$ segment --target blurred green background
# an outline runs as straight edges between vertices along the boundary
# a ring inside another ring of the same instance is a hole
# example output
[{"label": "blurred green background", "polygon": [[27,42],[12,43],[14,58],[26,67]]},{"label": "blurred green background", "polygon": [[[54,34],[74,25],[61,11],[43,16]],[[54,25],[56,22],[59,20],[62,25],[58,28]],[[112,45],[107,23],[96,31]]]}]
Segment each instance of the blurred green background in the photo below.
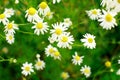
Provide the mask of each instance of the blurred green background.
[{"label": "blurred green background", "polygon": [[[17,63],[1,62],[0,65],[0,80],[23,80],[23,77],[21,73],[21,67],[23,63],[27,61],[34,64],[36,59],[36,55],[38,52],[41,56],[41,59],[45,61],[46,62],[46,66],[44,70],[40,71],[36,71],[31,75],[26,78],[26,80],[62,80],[61,76],[60,76],[63,71],[69,72],[70,78],[67,79],[70,80],[120,80],[120,76],[116,76],[116,72],[120,67],[117,61],[119,59],[120,51],[120,25],[119,21],[120,16],[119,13],[116,17],[116,21],[117,19],[118,26],[111,30],[105,30],[100,27],[98,22],[96,21],[90,20],[85,11],[91,9],[98,8],[103,9],[100,5],[101,0],[63,0],[58,4],[52,4],[52,0],[24,0],[20,0],[19,4],[15,4],[13,0],[0,0],[0,13],[4,12],[5,8],[12,8],[16,11],[14,16],[8,20],[13,21],[13,20],[18,24],[25,24],[23,25],[19,25],[19,29],[20,30],[16,31],[15,38],[15,43],[11,45],[10,45],[6,42],[5,38],[0,37],[0,56],[4,57],[6,59],[10,58],[14,58],[17,59]],[[58,48],[62,56],[61,61],[57,60],[54,60],[54,59],[50,57],[46,57],[45,53],[44,52],[45,49],[49,43],[48,38],[50,34],[48,34],[38,36],[32,33],[35,31],[30,28],[34,25],[28,23],[27,21],[24,16],[25,16],[25,11],[30,7],[34,7],[37,9],[40,2],[42,2],[43,1],[47,1],[48,4],[51,10],[51,11],[55,12],[54,16],[52,20],[46,20],[51,28],[51,24],[58,22],[60,22],[64,20],[64,18],[70,18],[73,23],[73,24],[69,29],[68,31],[74,36],[75,40],[75,41],[73,45],[73,49],[69,50],[70,49],[60,49]],[[80,40],[83,36],[86,33],[90,33],[96,36],[95,40],[97,45],[95,49],[91,50],[79,45],[83,45],[80,41]],[[79,55],[83,55],[84,57],[83,64],[82,62],[81,66],[76,66],[71,63],[72,56],[76,50],[77,51]],[[91,68],[92,73],[90,77],[88,78],[81,74],[80,70],[82,65],[89,65]],[[113,66],[110,68],[106,68],[104,64],[107,60],[111,61]],[[0,23],[0,34],[4,36],[5,36],[4,30],[4,26]],[[5,48],[7,48],[9,53],[5,53]],[[115,71],[111,72],[110,71],[111,68]]]}]

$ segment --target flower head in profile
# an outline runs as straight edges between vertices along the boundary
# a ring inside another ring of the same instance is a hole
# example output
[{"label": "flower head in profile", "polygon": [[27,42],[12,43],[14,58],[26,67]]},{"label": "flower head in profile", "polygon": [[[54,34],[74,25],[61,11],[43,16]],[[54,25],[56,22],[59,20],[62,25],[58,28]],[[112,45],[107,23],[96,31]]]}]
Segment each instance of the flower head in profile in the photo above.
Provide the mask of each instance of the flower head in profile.
[{"label": "flower head in profile", "polygon": [[72,62],[73,64],[78,65],[76,64],[80,65],[83,61],[84,56],[80,56],[76,53],[78,52],[75,52],[75,55],[71,56],[73,57]]},{"label": "flower head in profile", "polygon": [[88,33],[87,32],[84,36],[83,34],[84,38],[80,40],[82,41],[81,42],[85,43],[83,45],[88,48],[92,49],[96,47],[95,36]]},{"label": "flower head in profile", "polygon": [[91,74],[91,68],[90,67],[85,65],[86,66],[83,66],[80,70],[82,73],[83,74],[87,77],[86,78],[90,76]]},{"label": "flower head in profile", "polygon": [[26,11],[26,13],[25,17],[27,18],[27,21],[31,22],[35,22],[36,21],[37,22],[41,20],[41,19],[38,14],[38,12],[35,8],[31,7]]},{"label": "flower head in profile", "polygon": [[97,20],[98,19],[100,14],[101,14],[101,10],[99,9],[91,9],[93,10],[86,11],[88,15],[90,18],[90,19],[95,20]]},{"label": "flower head in profile", "polygon": [[22,74],[25,76],[29,75],[33,72],[34,72],[33,68],[32,63],[30,63],[26,62],[26,64],[25,62],[21,68],[22,70]]},{"label": "flower head in profile", "polygon": [[47,3],[46,2],[42,2],[39,4],[39,8],[38,11],[40,15],[44,15],[48,13],[46,12],[50,12],[50,9]]},{"label": "flower head in profile", "polygon": [[15,11],[16,10],[12,10],[14,9],[12,8],[7,9],[9,8],[5,8],[5,12],[3,12],[9,16],[7,17],[10,17],[14,15]]}]

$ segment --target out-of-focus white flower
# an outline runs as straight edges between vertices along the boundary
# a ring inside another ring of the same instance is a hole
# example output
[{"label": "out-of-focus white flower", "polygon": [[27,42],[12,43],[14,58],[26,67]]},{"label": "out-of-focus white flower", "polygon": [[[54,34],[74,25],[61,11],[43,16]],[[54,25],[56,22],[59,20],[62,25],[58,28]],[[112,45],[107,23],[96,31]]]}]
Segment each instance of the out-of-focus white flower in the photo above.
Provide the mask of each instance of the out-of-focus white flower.
[{"label": "out-of-focus white flower", "polygon": [[72,24],[72,20],[71,22],[70,18],[65,18],[63,23],[65,27],[69,28]]},{"label": "out-of-focus white flower", "polygon": [[10,9],[5,8],[5,12],[4,13],[8,15],[10,17],[14,15],[15,11],[14,12],[13,8],[8,8]]},{"label": "out-of-focus white flower", "polygon": [[93,10],[86,11],[88,15],[90,18],[90,19],[95,20],[97,20],[98,19],[100,14],[101,14],[101,10],[99,9],[91,9]]},{"label": "out-of-focus white flower", "polygon": [[52,19],[53,17],[54,12],[49,11],[47,12],[46,12],[44,16],[49,19]]},{"label": "out-of-focus white flower", "polygon": [[18,4],[19,2],[19,0],[15,0],[15,4]]},{"label": "out-of-focus white flower", "polygon": [[38,57],[37,60],[35,64],[35,68],[38,70],[43,70],[45,67],[45,62],[44,61],[39,59]]},{"label": "out-of-focus white flower", "polygon": [[9,44],[15,43],[14,42],[14,35],[10,34],[6,34],[6,39]]},{"label": "out-of-focus white flower", "polygon": [[62,72],[61,75],[61,77],[65,80],[69,78],[70,77],[68,73],[69,72]]},{"label": "out-of-focus white flower", "polygon": [[90,67],[85,65],[85,66],[80,69],[80,70],[82,73],[83,74],[87,77],[86,78],[90,76],[91,74],[91,68]]},{"label": "out-of-focus white flower", "polygon": [[118,75],[120,75],[120,69],[117,69],[119,70],[115,73]]},{"label": "out-of-focus white flower", "polygon": [[53,4],[58,3],[60,3],[61,0],[53,0]]}]

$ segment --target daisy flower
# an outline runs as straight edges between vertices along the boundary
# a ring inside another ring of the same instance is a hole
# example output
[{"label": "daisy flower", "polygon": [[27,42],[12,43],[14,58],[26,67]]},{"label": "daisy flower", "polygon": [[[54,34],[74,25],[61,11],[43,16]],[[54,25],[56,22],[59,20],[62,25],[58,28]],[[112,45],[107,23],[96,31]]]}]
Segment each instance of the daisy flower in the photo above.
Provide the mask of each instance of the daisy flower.
[{"label": "daisy flower", "polygon": [[72,35],[70,35],[70,32],[66,33],[68,32],[64,33],[59,37],[57,46],[60,48],[69,48],[69,45],[70,47],[73,43],[74,39]]},{"label": "daisy flower", "polygon": [[60,3],[61,0],[53,0],[53,4],[57,3],[55,2]]},{"label": "daisy flower", "polygon": [[52,19],[53,17],[54,12],[49,11],[47,12],[46,12],[44,16],[49,19]]},{"label": "daisy flower", "polygon": [[84,56],[78,56],[77,52],[75,52],[75,55],[71,56],[74,58],[72,60],[73,64],[78,65],[76,64],[80,65],[83,61]]},{"label": "daisy flower", "polygon": [[22,70],[22,74],[26,76],[31,74],[31,72],[34,72],[33,68],[32,63],[30,63],[26,62],[26,64],[25,62],[21,68]]},{"label": "daisy flower", "polygon": [[31,22],[40,21],[41,19],[38,14],[37,10],[35,8],[31,7],[26,11],[26,13],[25,17],[27,18],[27,21]]},{"label": "daisy flower", "polygon": [[115,73],[118,75],[120,75],[120,69],[117,69],[119,70]]},{"label": "daisy flower", "polygon": [[58,50],[54,52],[53,51],[53,55],[54,59],[58,59],[61,60],[61,55],[59,51]]},{"label": "daisy flower", "polygon": [[101,14],[101,10],[99,9],[91,9],[93,10],[86,11],[86,12],[90,18],[90,19],[95,20],[97,20],[98,19],[100,14]]},{"label": "daisy flower", "polygon": [[111,30],[111,28],[115,28],[113,27],[117,26],[116,19],[113,17],[117,14],[112,12],[107,12],[103,10],[103,14],[99,16],[100,18],[98,21],[100,22],[100,26],[102,26],[104,28],[102,29]]},{"label": "daisy flower", "polygon": [[48,13],[46,12],[50,12],[50,9],[47,3],[45,2],[41,2],[39,5],[38,13],[39,11],[40,15],[44,15]]},{"label": "daisy flower", "polygon": [[14,34],[16,29],[17,31],[18,29],[18,27],[16,23],[15,25],[13,20],[11,23],[8,23],[6,24],[4,32],[10,34]]},{"label": "daisy flower", "polygon": [[56,50],[58,49],[52,46],[53,45],[48,45],[46,49],[45,47],[45,53],[48,57],[49,56],[53,57],[54,52],[58,51]]},{"label": "daisy flower", "polygon": [[11,8],[7,9],[8,8],[5,8],[5,12],[4,13],[8,15],[10,17],[14,15],[15,11]]},{"label": "daisy flower", "polygon": [[72,24],[72,20],[71,22],[70,18],[65,18],[63,23],[65,27],[69,28]]},{"label": "daisy flower", "polygon": [[61,75],[61,77],[65,80],[69,78],[70,77],[68,73],[69,72],[62,72]]},{"label": "daisy flower", "polygon": [[51,44],[55,42],[56,41],[53,36],[49,36],[49,38],[48,39]]},{"label": "daisy flower", "polygon": [[63,23],[58,24],[58,22],[54,24],[52,24],[52,27],[55,29],[51,29],[50,32],[52,35],[53,38],[54,36],[54,40],[57,41],[58,41],[58,39],[60,36],[61,35],[65,32],[66,29],[67,31],[67,28],[63,26]]},{"label": "daisy flower", "polygon": [[47,32],[48,31],[48,27],[49,27],[47,23],[48,22],[43,22],[43,20],[42,20],[38,22],[34,22],[35,25],[31,28],[34,29],[35,29],[34,32],[35,34],[40,35],[40,33],[43,34]]},{"label": "daisy flower", "polygon": [[15,43],[14,42],[14,35],[10,34],[6,34],[6,39],[9,44]]},{"label": "daisy flower", "polygon": [[41,60],[38,58],[37,59],[37,60],[35,64],[35,68],[38,70],[43,70],[44,67],[45,69],[45,62]]},{"label": "daisy flower", "polygon": [[4,13],[0,14],[0,24],[1,22],[5,25],[9,22],[8,18],[11,16],[7,15],[9,14]]},{"label": "daisy flower", "polygon": [[82,41],[80,42],[84,42],[84,44],[83,45],[88,48],[92,49],[96,47],[96,43],[94,39],[95,39],[95,36],[88,33],[87,32],[84,36],[83,34],[84,38],[80,40]]},{"label": "daisy flower", "polygon": [[83,74],[87,77],[86,78],[90,76],[91,74],[91,68],[90,67],[85,65],[85,66],[80,69],[80,70],[82,73]]}]

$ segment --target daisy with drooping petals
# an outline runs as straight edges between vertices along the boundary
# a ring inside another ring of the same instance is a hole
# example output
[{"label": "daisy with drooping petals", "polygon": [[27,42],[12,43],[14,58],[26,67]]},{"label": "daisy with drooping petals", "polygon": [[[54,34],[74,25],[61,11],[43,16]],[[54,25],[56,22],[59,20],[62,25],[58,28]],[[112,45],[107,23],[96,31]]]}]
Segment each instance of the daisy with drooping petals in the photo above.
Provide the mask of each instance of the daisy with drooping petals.
[{"label": "daisy with drooping petals", "polygon": [[34,22],[35,25],[31,28],[36,30],[33,32],[38,35],[40,35],[40,33],[43,34],[47,32],[48,31],[48,27],[49,27],[47,23],[48,22],[43,22],[43,20],[42,20],[38,22]]},{"label": "daisy with drooping petals", "polygon": [[13,16],[15,11],[11,8],[7,9],[8,8],[5,8],[5,12],[3,12],[9,16],[9,17]]},{"label": "daisy with drooping petals", "polygon": [[1,22],[5,25],[9,22],[8,18],[11,17],[5,13],[1,13],[3,14],[0,14],[0,24]]},{"label": "daisy with drooping petals", "polygon": [[113,17],[117,14],[112,12],[107,12],[103,10],[103,14],[98,17],[101,19],[97,20],[100,22],[100,26],[102,26],[104,28],[102,29],[111,30],[111,28],[115,28],[113,27],[117,26],[116,19]]},{"label": "daisy with drooping petals", "polygon": [[32,22],[38,21],[37,22],[41,20],[41,19],[38,14],[37,10],[34,8],[33,7],[29,8],[26,12],[26,15],[25,16],[27,19],[27,21]]},{"label": "daisy with drooping petals", "polygon": [[38,58],[37,59],[37,60],[35,64],[35,68],[38,70],[43,70],[45,67],[45,62],[41,60]]},{"label": "daisy with drooping petals", "polygon": [[65,80],[69,78],[70,77],[68,73],[69,72],[62,72],[61,75],[61,77]]},{"label": "daisy with drooping petals", "polygon": [[14,35],[12,34],[6,34],[6,39],[9,44],[15,43],[14,42]]},{"label": "daisy with drooping petals", "polygon": [[94,39],[95,39],[95,36],[88,33],[87,32],[84,36],[83,34],[84,38],[80,40],[82,41],[80,42],[84,42],[84,44],[83,45],[88,48],[92,49],[96,47],[96,43]]},{"label": "daisy with drooping petals", "polygon": [[34,72],[33,68],[32,63],[30,63],[26,62],[26,64],[25,62],[21,68],[22,70],[22,74],[26,76],[31,74],[31,72]]},{"label": "daisy with drooping petals", "polygon": [[102,10],[99,9],[91,9],[93,10],[86,11],[86,12],[90,18],[90,19],[95,20],[96,20],[100,17],[98,16],[102,13],[100,11]]},{"label": "daisy with drooping petals", "polygon": [[6,24],[4,32],[10,34],[14,34],[16,29],[17,31],[18,29],[18,27],[16,23],[15,25],[13,20],[11,23],[8,23]]},{"label": "daisy with drooping petals", "polygon": [[52,27],[55,29],[51,29],[50,32],[52,35],[53,38],[54,36],[54,40],[57,41],[58,41],[58,39],[60,36],[61,35],[65,32],[66,29],[67,31],[67,28],[63,26],[63,23],[58,24],[58,22],[54,24],[52,24]]},{"label": "daisy with drooping petals", "polygon": [[57,3],[55,2],[60,3],[61,0],[53,0],[53,4]]},{"label": "daisy with drooping petals", "polygon": [[65,18],[63,23],[65,27],[69,28],[72,24],[72,20],[71,22],[70,18]]},{"label": "daisy with drooping petals", "polygon": [[64,33],[59,37],[57,46],[60,48],[69,48],[73,43],[74,39],[72,35],[70,35],[70,32],[66,33],[68,32]]},{"label": "daisy with drooping petals", "polygon": [[74,58],[72,60],[73,64],[78,65],[76,64],[80,65],[83,61],[84,56],[78,56],[77,52],[75,52],[75,55],[71,56]]},{"label": "daisy with drooping petals", "polygon": [[46,49],[45,47],[45,53],[48,57],[49,56],[53,57],[53,53],[57,51],[57,48],[53,47],[52,45],[48,45]]},{"label": "daisy with drooping petals", "polygon": [[82,73],[83,74],[87,77],[86,78],[90,76],[91,74],[91,68],[90,67],[85,65],[85,66],[80,69],[80,70]]},{"label": "daisy with drooping petals", "polygon": [[42,2],[39,4],[39,8],[38,11],[40,15],[44,15],[48,13],[46,12],[50,12],[50,9],[47,3],[46,2]]}]

